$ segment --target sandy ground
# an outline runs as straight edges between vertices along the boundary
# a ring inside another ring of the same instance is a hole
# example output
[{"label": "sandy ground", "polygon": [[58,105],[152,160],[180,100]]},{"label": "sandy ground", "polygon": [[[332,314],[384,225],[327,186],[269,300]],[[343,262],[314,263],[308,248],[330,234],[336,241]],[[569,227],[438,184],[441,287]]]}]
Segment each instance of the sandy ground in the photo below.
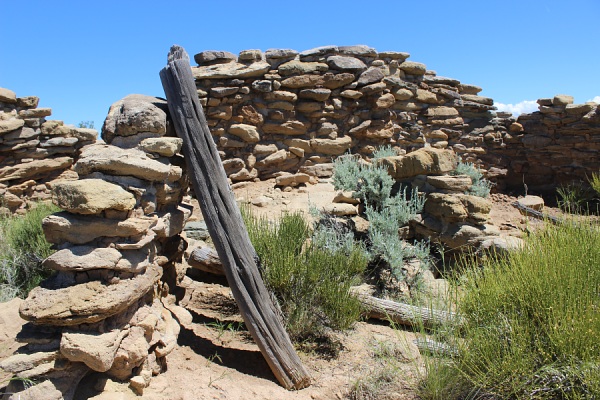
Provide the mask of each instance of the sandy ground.
[{"label": "sandy ground", "polygon": [[[381,399],[415,399],[418,380],[422,373],[422,360],[413,342],[415,334],[409,330],[394,329],[387,324],[376,321],[358,322],[351,331],[334,335],[341,349],[337,356],[301,350],[299,354],[312,378],[312,385],[300,391],[287,391],[277,383],[258,349],[247,332],[239,329],[241,319],[229,290],[223,281],[208,276],[201,282],[186,278],[187,292],[181,304],[193,314],[193,323],[182,327],[178,342],[179,346],[167,357],[168,367],[166,372],[154,378],[141,396],[134,394],[126,384],[103,379],[97,373],[84,378],[77,394],[77,399],[208,399],[349,399],[352,389],[387,370],[392,370],[394,378],[376,398]],[[282,212],[299,210],[308,213],[310,203],[320,207],[331,202],[336,191],[327,179],[317,183],[287,191],[274,188],[274,181],[259,182],[235,189],[236,198],[242,202],[250,202],[262,195],[272,199],[265,207],[251,206],[255,212],[276,219]],[[528,224],[534,223],[523,218],[510,204],[515,198],[503,195],[493,195],[492,220],[507,234],[520,235]],[[20,299],[0,306],[0,360],[11,354],[19,347],[13,340],[22,323],[17,312]],[[0,388],[6,384],[7,375],[0,375]],[[202,218],[197,210],[194,218]]]}]

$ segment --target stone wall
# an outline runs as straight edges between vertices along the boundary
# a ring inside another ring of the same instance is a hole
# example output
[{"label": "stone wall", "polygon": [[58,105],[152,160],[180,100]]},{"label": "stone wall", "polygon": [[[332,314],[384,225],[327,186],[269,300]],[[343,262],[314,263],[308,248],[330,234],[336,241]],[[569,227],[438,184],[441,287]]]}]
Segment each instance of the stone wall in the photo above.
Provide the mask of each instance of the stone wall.
[{"label": "stone wall", "polygon": [[11,90],[0,88],[0,211],[9,212],[22,212],[30,201],[48,200],[51,196],[50,189],[54,181],[66,179],[77,179],[77,174],[69,169],[76,162],[80,148],[95,141],[99,133],[95,130],[64,125],[62,121],[46,120],[51,114],[51,108],[37,108],[39,100],[36,96],[19,97]]},{"label": "stone wall", "polygon": [[399,155],[426,146],[453,149],[463,160],[477,163],[497,185],[497,190],[523,188],[523,179],[533,188],[545,189],[546,185],[580,178],[599,169],[589,154],[596,151],[593,137],[599,129],[598,108],[595,104],[577,105],[568,104],[568,96],[542,100],[540,112],[521,116],[518,121],[508,113],[497,112],[492,99],[478,95],[482,88],[438,75],[421,63],[408,61],[409,54],[400,52],[379,52],[367,46],[326,46],[299,52],[290,49],[246,50],[236,55],[223,51],[205,51],[194,56],[197,66],[193,68],[199,96],[205,109],[208,123],[220,150],[229,176],[233,182],[274,177],[282,172],[327,176],[332,172],[332,159],[348,151],[368,157],[378,145],[392,145]]},{"label": "stone wall", "polygon": [[166,101],[147,96],[133,95],[113,104],[106,119],[104,132],[108,143],[96,142],[83,147],[72,169],[78,180],[53,180],[52,201],[63,210],[42,220],[45,237],[58,250],[42,263],[57,273],[32,290],[20,308],[20,316],[28,322],[16,339],[24,344],[17,354],[1,362],[0,367],[22,379],[33,379],[40,383],[29,388],[19,387],[20,379],[9,384],[8,392],[20,392],[9,398],[71,399],[81,378],[91,372],[101,372],[119,380],[129,381],[133,389],[140,394],[153,376],[166,369],[166,357],[176,345],[182,318],[191,322],[191,314],[175,304],[174,290],[185,273],[179,263],[186,246],[180,235],[193,207],[183,202],[188,183],[180,150],[183,141],[170,135]]},{"label": "stone wall", "polygon": [[593,174],[600,172],[600,108],[597,103],[573,104],[572,96],[558,95],[553,98],[538,99],[539,111],[529,114],[521,114],[516,121],[505,125],[509,128],[500,136],[489,137],[487,133],[483,136],[486,152],[479,157],[488,166],[492,166],[503,175],[502,184],[507,188],[517,188],[524,189],[524,184],[531,190],[539,192],[551,192],[558,186],[572,182],[586,182]]}]

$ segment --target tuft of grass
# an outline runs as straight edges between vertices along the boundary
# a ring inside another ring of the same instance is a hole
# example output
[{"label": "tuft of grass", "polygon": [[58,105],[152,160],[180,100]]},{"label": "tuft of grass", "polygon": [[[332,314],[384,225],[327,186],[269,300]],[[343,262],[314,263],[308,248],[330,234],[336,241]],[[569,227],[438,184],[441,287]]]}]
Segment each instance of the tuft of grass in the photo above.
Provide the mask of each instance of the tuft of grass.
[{"label": "tuft of grass", "polygon": [[322,336],[327,329],[342,330],[349,328],[360,316],[362,310],[359,301],[349,293],[350,286],[357,284],[367,264],[365,253],[360,246],[345,247],[331,246],[331,242],[320,237],[315,237],[310,241],[311,230],[301,213],[284,213],[277,223],[269,222],[266,218],[253,216],[248,210],[243,210],[246,225],[252,242],[259,257],[264,281],[280,305],[288,332],[294,341],[299,342],[307,338]]},{"label": "tuft of grass", "polygon": [[421,394],[424,399],[443,398],[435,394],[442,391],[447,399],[477,398],[520,399],[591,399],[600,397],[600,234],[598,225],[570,222],[561,226],[549,226],[529,237],[523,250],[510,253],[507,257],[483,259],[483,265],[467,265],[461,279],[461,295],[458,299],[458,311],[465,321],[460,331],[455,333],[458,355],[451,359],[432,358]]},{"label": "tuft of grass", "polygon": [[[590,205],[594,199],[594,191],[587,186],[581,182],[575,182],[561,186],[556,189],[557,196],[557,204],[562,211],[572,214],[585,214],[591,212]],[[593,186],[593,180],[591,183]]]},{"label": "tuft of grass", "polygon": [[8,216],[0,218],[0,301],[6,301],[17,296],[26,296],[32,288],[36,287],[41,281],[49,276],[51,272],[41,266],[41,262],[53,252],[50,245],[45,239],[42,229],[42,221],[46,216],[61,210],[50,203],[40,203],[35,205],[23,216]]}]

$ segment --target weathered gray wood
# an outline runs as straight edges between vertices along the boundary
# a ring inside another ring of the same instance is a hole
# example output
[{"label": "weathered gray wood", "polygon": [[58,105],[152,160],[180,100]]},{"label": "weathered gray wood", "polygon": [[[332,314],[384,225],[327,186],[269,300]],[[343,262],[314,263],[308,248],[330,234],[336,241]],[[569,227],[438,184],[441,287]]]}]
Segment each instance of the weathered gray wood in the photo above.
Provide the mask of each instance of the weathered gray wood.
[{"label": "weathered gray wood", "polygon": [[528,207],[517,201],[512,203],[512,206],[518,209],[523,212],[527,216],[531,216],[541,220],[547,220],[556,225],[563,223],[559,218],[548,215]]},{"label": "weathered gray wood", "polygon": [[443,325],[460,323],[460,320],[455,313],[437,310],[425,307],[419,307],[378,298],[370,295],[359,290],[352,288],[351,291],[359,300],[364,308],[368,317],[392,322],[398,324],[408,326],[422,326],[426,328],[430,328]]},{"label": "weathered gray wood", "polygon": [[[350,292],[359,299],[368,317],[378,319],[389,321],[407,326],[423,326],[428,328],[458,321],[456,314],[432,309],[424,307],[418,307],[410,305],[377,298],[366,293],[357,287],[353,287]],[[217,253],[211,247],[199,247],[192,251],[188,263],[193,267],[211,273],[219,275],[223,275],[223,266]]]},{"label": "weathered gray wood", "polygon": [[216,251],[209,247],[198,247],[192,251],[187,261],[189,265],[193,268],[206,272],[217,275],[225,275],[222,264]]},{"label": "weathered gray wood", "polygon": [[207,125],[203,110],[199,102],[188,56],[184,49],[178,46],[173,46],[168,57],[168,65],[159,72],[177,134],[183,139],[183,150],[190,179],[197,197],[210,234],[220,259],[223,264],[226,276],[245,323],[278,381],[287,389],[300,389],[310,385],[310,377],[297,355],[260,275],[257,264],[259,260],[251,243],[219,156],[217,149]]}]

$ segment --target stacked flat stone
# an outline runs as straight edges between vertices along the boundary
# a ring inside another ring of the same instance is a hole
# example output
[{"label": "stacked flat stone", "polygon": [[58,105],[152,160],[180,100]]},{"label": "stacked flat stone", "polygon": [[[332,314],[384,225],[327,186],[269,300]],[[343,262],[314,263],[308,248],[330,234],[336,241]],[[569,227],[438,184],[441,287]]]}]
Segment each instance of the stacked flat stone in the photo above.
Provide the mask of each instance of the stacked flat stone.
[{"label": "stacked flat stone", "polygon": [[120,380],[128,380],[135,390],[140,391],[149,384],[151,376],[159,373],[166,367],[165,358],[175,346],[180,327],[172,312],[180,318],[191,318],[187,312],[174,304],[174,298],[167,293],[178,283],[178,273],[175,266],[185,247],[180,234],[192,208],[181,202],[188,185],[182,166],[181,139],[172,136],[166,102],[149,96],[131,95],[111,106],[102,131],[104,141],[85,146],[73,168],[79,175],[79,180],[56,182],[53,187],[53,202],[65,211],[47,217],[42,223],[47,240],[57,246],[58,251],[44,261],[43,265],[56,271],[56,275],[32,290],[20,309],[21,316],[29,321],[17,339],[27,344],[23,352],[2,362],[0,366],[22,378],[35,378],[44,382],[20,393],[23,398],[70,398],[82,376],[91,371],[101,372]]},{"label": "stacked flat stone", "polygon": [[[281,172],[304,173],[314,176],[329,176],[332,172],[332,159],[348,151],[368,157],[378,146],[390,144],[403,153],[429,145],[439,148],[451,147],[459,141],[470,121],[478,118],[495,116],[491,99],[476,96],[481,89],[472,85],[464,85],[453,79],[436,76],[435,71],[428,71],[424,64],[408,61],[409,54],[400,52],[378,52],[366,45],[352,46],[326,46],[300,52],[288,49],[244,50],[237,56],[227,52],[205,51],[194,56],[198,66],[192,68],[201,102],[206,109],[207,121],[223,156],[231,165],[227,172],[233,182],[278,176]],[[470,147],[462,146],[459,150],[468,154]]]},{"label": "stacked flat stone", "polygon": [[53,182],[66,179],[77,179],[77,175],[69,169],[77,159],[80,148],[95,141],[98,134],[95,130],[64,125],[62,121],[46,120],[51,114],[51,108],[38,108],[39,98],[34,96],[19,97],[11,90],[0,87],[0,212],[7,213],[24,212],[30,202],[48,200],[51,196],[50,192]]}]

